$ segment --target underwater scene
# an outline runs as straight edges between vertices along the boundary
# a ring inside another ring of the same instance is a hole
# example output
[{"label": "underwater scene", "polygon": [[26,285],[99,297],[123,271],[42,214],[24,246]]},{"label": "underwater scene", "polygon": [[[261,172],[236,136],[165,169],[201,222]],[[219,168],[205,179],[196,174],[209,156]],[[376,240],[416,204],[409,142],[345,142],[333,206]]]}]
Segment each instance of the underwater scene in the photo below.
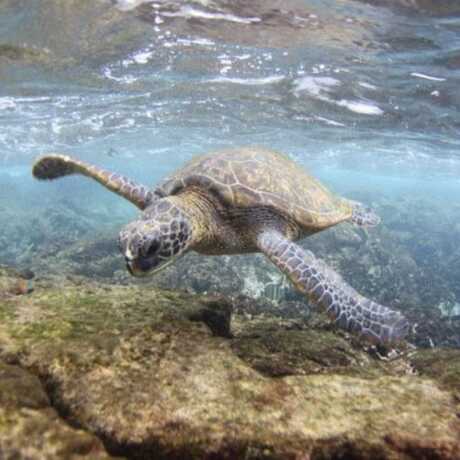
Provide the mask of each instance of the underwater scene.
[{"label": "underwater scene", "polygon": [[0,0],[0,459],[125,459],[460,460],[460,1],[453,0],[139,0]]}]

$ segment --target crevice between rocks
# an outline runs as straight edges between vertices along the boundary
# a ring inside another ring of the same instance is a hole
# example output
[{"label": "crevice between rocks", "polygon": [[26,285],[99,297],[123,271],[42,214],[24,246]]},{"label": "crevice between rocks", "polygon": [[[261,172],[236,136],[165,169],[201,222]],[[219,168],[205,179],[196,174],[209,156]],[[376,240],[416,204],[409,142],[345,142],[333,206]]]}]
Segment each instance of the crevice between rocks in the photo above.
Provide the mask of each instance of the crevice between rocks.
[{"label": "crevice between rocks", "polygon": [[[12,366],[16,366],[27,373],[37,377],[38,381],[40,382],[41,386],[48,398],[49,403],[49,407],[53,409],[61,421],[71,428],[83,431],[94,436],[101,441],[108,455],[119,456],[127,456],[123,453],[123,449],[116,449],[114,443],[110,444],[110,440],[107,440],[97,432],[94,432],[84,426],[73,417],[69,408],[58,399],[58,386],[49,375],[44,375],[34,368],[25,366],[21,361],[20,356],[2,355],[2,351],[0,348],[0,358],[4,363]],[[90,452],[78,452],[82,455],[85,455]]]},{"label": "crevice between rocks", "polygon": [[[186,446],[168,447],[161,443],[161,439],[152,437],[149,441],[142,443],[119,442],[115,437],[84,426],[73,416],[72,411],[61,398],[60,384],[50,374],[41,372],[38,368],[24,366],[19,357],[12,357],[2,360],[8,364],[15,365],[38,378],[43,389],[48,397],[50,406],[64,423],[73,429],[81,430],[97,438],[103,445],[107,454],[114,457],[132,460],[227,460],[242,458],[249,460],[288,459],[300,458],[279,452],[275,453],[265,446],[250,445],[243,440],[229,440],[227,444],[223,444],[218,451],[203,453],[203,446],[191,444]],[[352,441],[345,439],[324,439],[316,442],[312,441],[311,445],[305,448],[305,458],[312,460],[361,460],[371,458],[375,460],[385,460],[389,458],[388,451],[382,451],[382,446],[358,446]],[[420,452],[413,448],[410,443],[402,449],[407,458],[420,458]],[[422,454],[437,460],[444,457],[429,449],[422,449]],[[394,453],[391,440],[385,439],[389,449]],[[83,456],[87,454],[86,452],[78,452]],[[191,440],[195,437],[191,435]]]},{"label": "crevice between rocks", "polygon": [[[105,433],[101,433],[92,430],[85,426],[74,417],[71,410],[63,401],[59,396],[59,383],[54,380],[49,374],[42,374],[39,372],[34,372],[40,381],[43,388],[48,397],[51,406],[55,411],[61,420],[71,428],[81,430],[98,438],[104,446],[105,449],[108,455],[120,457],[134,458],[114,439],[108,437]],[[25,368],[26,371],[30,372],[30,369]]]},{"label": "crevice between rocks", "polygon": [[[59,384],[49,375],[44,375],[19,365],[25,370],[34,374],[40,380],[42,387],[47,395],[51,406],[55,411],[61,420],[71,428],[81,430],[89,434],[94,436],[101,441],[108,455],[119,458],[125,458],[131,460],[192,460],[196,459],[209,460],[222,460],[226,459],[230,460],[238,458],[247,458],[247,450],[248,446],[243,443],[239,445],[229,445],[219,452],[211,452],[205,456],[200,453],[201,449],[191,443],[190,446],[172,449],[162,445],[160,439],[152,439],[148,442],[140,443],[121,442],[113,436],[109,436],[105,433],[94,431],[83,425],[73,417],[71,409],[65,404],[59,396]],[[265,448],[261,446],[260,449],[255,449],[252,445],[250,450],[260,450],[261,456],[249,457],[252,459],[262,458],[267,459],[266,455],[261,454]]]},{"label": "crevice between rocks", "polygon": [[[50,401],[50,405],[58,415],[60,419],[66,423],[70,428],[81,430],[94,436],[101,441],[108,455],[120,458],[126,458],[130,460],[183,460],[201,458],[190,454],[195,449],[193,445],[186,449],[177,449],[172,451],[162,446],[159,439],[154,439],[145,443],[137,443],[121,442],[114,437],[85,426],[74,417],[70,408],[65,404],[60,396],[59,383],[49,375],[43,375],[38,372],[34,373],[40,381],[42,386]],[[225,459],[244,458],[244,452],[233,452],[230,449],[228,454],[212,456],[206,458],[213,459]],[[32,371],[29,369],[25,368],[28,373]]]},{"label": "crevice between rocks", "polygon": [[[184,447],[168,448],[162,444],[160,439],[152,439],[144,443],[121,442],[114,437],[107,434],[92,430],[84,426],[72,416],[72,412],[60,397],[59,384],[50,376],[36,373],[50,401],[50,405],[64,422],[72,428],[82,430],[98,438],[102,443],[108,455],[134,460],[233,460],[239,458],[249,460],[264,460],[275,459],[292,460],[299,458],[286,453],[275,453],[267,446],[250,445],[243,440],[237,441],[233,440],[221,446],[218,451],[203,453],[202,446],[197,446],[192,443],[188,446]],[[362,457],[362,450],[349,440],[339,439],[328,439],[318,442],[312,442],[312,445],[305,449],[306,457],[312,460],[363,460],[363,458],[372,458],[376,460],[385,460],[389,458],[381,450],[381,446],[377,448],[369,447],[370,457]]]},{"label": "crevice between rocks", "polygon": [[[216,452],[210,452],[204,455],[201,448],[192,443],[188,446],[184,447],[168,448],[162,444],[160,439],[152,439],[144,443],[121,442],[114,437],[98,431],[94,431],[83,425],[73,417],[71,409],[60,398],[59,384],[49,375],[43,375],[38,372],[33,372],[39,379],[43,388],[49,399],[50,405],[64,422],[73,429],[82,430],[94,436],[101,441],[108,455],[134,460],[228,460],[240,458],[255,460],[260,458],[267,459],[266,446],[249,446],[244,442],[230,443]],[[248,451],[261,453],[260,455],[248,456]],[[282,458],[277,455],[271,458]],[[25,368],[28,373],[32,371]],[[191,441],[194,436],[190,435]]]}]

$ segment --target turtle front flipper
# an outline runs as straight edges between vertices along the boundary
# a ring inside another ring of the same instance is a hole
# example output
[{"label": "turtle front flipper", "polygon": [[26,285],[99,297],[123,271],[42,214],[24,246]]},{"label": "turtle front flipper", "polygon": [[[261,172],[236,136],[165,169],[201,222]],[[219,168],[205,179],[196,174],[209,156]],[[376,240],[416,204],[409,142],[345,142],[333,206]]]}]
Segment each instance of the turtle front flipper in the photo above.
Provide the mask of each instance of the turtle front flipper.
[{"label": "turtle front flipper", "polygon": [[281,234],[275,231],[268,231],[261,234],[258,239],[258,245],[261,251],[282,271],[288,276],[298,290],[307,295],[310,302],[326,311],[336,322],[343,329],[361,334],[374,343],[389,343],[402,340],[408,332],[409,324],[402,314],[368,299],[360,294],[345,282],[341,276],[320,259],[316,258],[312,252],[304,249],[287,239]]},{"label": "turtle front flipper", "polygon": [[81,174],[95,180],[107,188],[128,200],[142,210],[146,208],[155,198],[154,193],[150,189],[116,173],[112,173],[98,167],[70,157],[71,156],[56,154],[50,154],[40,158],[35,162],[32,172],[34,177],[40,180],[52,180],[61,177],[74,174]]}]

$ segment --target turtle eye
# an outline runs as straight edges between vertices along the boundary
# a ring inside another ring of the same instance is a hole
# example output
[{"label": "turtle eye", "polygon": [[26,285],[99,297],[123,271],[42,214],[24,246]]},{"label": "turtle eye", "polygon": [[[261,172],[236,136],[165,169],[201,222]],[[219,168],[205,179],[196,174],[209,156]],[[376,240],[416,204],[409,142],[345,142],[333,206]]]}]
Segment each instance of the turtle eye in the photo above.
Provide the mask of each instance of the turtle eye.
[{"label": "turtle eye", "polygon": [[160,246],[159,242],[156,240],[154,240],[151,244],[149,248],[146,253],[146,257],[150,257],[154,256],[157,252]]}]

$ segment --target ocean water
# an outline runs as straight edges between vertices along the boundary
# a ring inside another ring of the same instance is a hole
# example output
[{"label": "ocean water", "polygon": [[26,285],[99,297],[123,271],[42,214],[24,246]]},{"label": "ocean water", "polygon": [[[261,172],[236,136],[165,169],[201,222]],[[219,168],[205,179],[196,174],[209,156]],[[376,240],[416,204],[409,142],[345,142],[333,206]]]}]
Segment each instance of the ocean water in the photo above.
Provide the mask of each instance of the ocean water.
[{"label": "ocean water", "polygon": [[[351,284],[380,301],[402,308],[419,307],[450,317],[454,335],[460,326],[460,254],[460,6],[450,1],[259,0],[255,1],[82,1],[38,0],[34,2],[3,0],[0,7],[0,263],[33,270],[39,277],[53,271],[75,273],[121,281],[124,271],[122,258],[115,259],[102,272],[94,268],[117,248],[107,243],[76,257],[82,241],[89,245],[116,239],[118,228],[137,215],[137,209],[86,178],[73,177],[46,184],[32,180],[31,167],[36,156],[49,152],[63,152],[153,185],[196,154],[243,145],[259,145],[282,151],[316,175],[333,191],[373,206],[384,220],[380,228],[369,230],[362,250],[350,253],[340,234],[328,232],[312,239],[313,247],[323,251],[319,256],[338,264]],[[223,258],[225,268],[254,263],[240,258]],[[245,292],[254,293],[254,282]]]}]

